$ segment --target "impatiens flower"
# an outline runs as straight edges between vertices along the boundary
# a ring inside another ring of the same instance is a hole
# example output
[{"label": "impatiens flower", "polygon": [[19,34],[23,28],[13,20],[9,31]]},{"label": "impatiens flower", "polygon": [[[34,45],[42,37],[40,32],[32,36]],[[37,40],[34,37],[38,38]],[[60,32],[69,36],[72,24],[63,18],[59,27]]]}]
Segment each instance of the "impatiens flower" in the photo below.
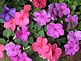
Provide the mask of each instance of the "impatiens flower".
[{"label": "impatiens flower", "polygon": [[61,35],[61,36],[64,35],[64,30],[62,29],[62,25],[60,23],[54,24],[56,23],[51,23],[47,25],[47,35],[52,37],[57,38]]},{"label": "impatiens flower", "polygon": [[81,40],[81,31],[79,31],[77,30],[74,35],[75,35],[75,36],[77,40]]},{"label": "impatiens flower", "polygon": [[59,17],[63,17],[61,16],[66,15],[70,14],[70,10],[65,3],[57,3],[55,4],[58,12]]},{"label": "impatiens flower", "polygon": [[38,54],[40,54],[43,58],[44,56],[44,54],[49,51],[49,46],[47,45],[47,41],[48,42],[46,38],[42,38],[40,35],[37,39],[37,41],[32,44],[32,47],[33,51],[38,52]]},{"label": "impatiens flower", "polygon": [[4,6],[1,14],[0,13],[0,17],[4,19],[4,21],[8,22],[10,19],[10,18],[14,18],[14,15],[16,11],[16,8],[12,8],[10,9],[6,6]]},{"label": "impatiens flower", "polygon": [[17,26],[22,27],[29,24],[29,17],[28,19],[29,15],[29,12],[31,8],[31,6],[30,5],[26,5],[22,8],[24,9],[19,12],[16,12],[15,15],[15,21],[16,25],[19,25]]},{"label": "impatiens flower", "polygon": [[54,3],[52,3],[48,6],[49,10],[48,8],[48,13],[51,17],[53,20],[57,20],[56,15],[57,17],[57,13]]},{"label": "impatiens flower", "polygon": [[79,44],[75,41],[77,40],[71,40],[73,39],[69,40],[67,44],[64,45],[66,55],[73,55],[77,52],[79,51]]},{"label": "impatiens flower", "polygon": [[48,59],[50,61],[57,61],[59,58],[62,52],[62,50],[61,49],[57,47],[57,44],[53,44],[50,48],[52,48],[52,58]]},{"label": "impatiens flower", "polygon": [[7,52],[7,54],[9,57],[18,55],[21,51],[20,48],[22,47],[20,45],[16,45],[12,42],[9,43],[5,45],[5,49]]},{"label": "impatiens flower", "polygon": [[45,10],[43,10],[39,12],[35,11],[34,14],[34,20],[37,22],[39,22],[37,23],[41,26],[46,25],[46,22],[47,24],[50,20],[50,17]]},{"label": "impatiens flower", "polygon": [[40,9],[45,7],[46,5],[46,0],[32,0],[33,5],[38,8],[40,8]]},{"label": "impatiens flower", "polygon": [[76,27],[78,24],[78,16],[76,15],[70,16],[72,15],[68,15],[66,19],[65,17],[66,22],[68,22],[67,28],[70,29],[71,29],[71,23],[73,22],[74,23],[74,27]]},{"label": "impatiens flower", "polygon": [[30,34],[29,30],[28,32],[28,27],[24,26],[25,27],[22,27],[21,31],[20,29],[16,32],[16,36],[19,40],[20,39],[24,42],[26,42],[28,38],[28,37]]},{"label": "impatiens flower", "polygon": [[0,44],[0,58],[3,58],[4,54],[3,53],[4,49],[4,45]]},{"label": "impatiens flower", "polygon": [[17,26],[22,27],[29,24],[29,20],[26,16],[28,15],[25,16],[23,11],[23,13],[17,12],[15,14],[15,21],[16,25],[19,25]]},{"label": "impatiens flower", "polygon": [[40,35],[37,39],[37,41],[32,44],[32,47],[33,51],[38,52],[39,55],[43,58],[48,60],[49,61],[57,61],[59,58],[62,52],[60,48],[57,47],[57,44],[52,44],[54,45],[48,44],[47,43],[47,39],[46,38],[42,38]]},{"label": "impatiens flower", "polygon": [[[32,61],[32,59],[28,57],[26,53],[24,52],[22,53],[20,53],[16,56],[11,57],[11,60],[14,61]],[[22,57],[23,57],[23,58],[22,59]]]},{"label": "impatiens flower", "polygon": [[13,18],[12,19],[11,18],[9,22],[4,22],[4,27],[6,28],[10,28],[14,33],[14,31],[16,27],[16,25]]}]

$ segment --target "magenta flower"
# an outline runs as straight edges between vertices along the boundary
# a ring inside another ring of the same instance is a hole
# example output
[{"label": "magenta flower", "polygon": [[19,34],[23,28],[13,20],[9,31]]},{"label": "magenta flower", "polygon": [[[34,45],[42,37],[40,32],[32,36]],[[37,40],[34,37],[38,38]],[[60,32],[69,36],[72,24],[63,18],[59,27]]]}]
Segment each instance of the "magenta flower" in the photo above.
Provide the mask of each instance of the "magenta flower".
[{"label": "magenta flower", "polygon": [[77,52],[79,51],[79,44],[75,41],[77,40],[72,39],[74,40],[70,39],[72,40],[69,40],[67,44],[64,45],[66,55],[73,55]]},{"label": "magenta flower", "polygon": [[28,38],[28,37],[30,34],[29,30],[28,32],[28,27],[24,26],[25,27],[22,27],[21,31],[20,29],[16,32],[16,36],[19,40],[20,39],[24,42],[26,42]]},{"label": "magenta flower", "polygon": [[61,36],[64,35],[64,30],[62,29],[62,25],[60,23],[54,24],[56,23],[51,23],[47,25],[47,35],[52,37],[57,38],[61,35]]},{"label": "magenta flower", "polygon": [[20,45],[16,45],[12,42],[9,43],[5,45],[5,49],[7,52],[7,54],[9,57],[18,55],[21,51],[20,48],[22,47]]},{"label": "magenta flower", "polygon": [[77,40],[81,40],[81,31],[76,30],[78,31],[75,32],[75,36]]},{"label": "magenta flower", "polygon": [[0,13],[0,17],[4,19],[4,21],[8,22],[11,18],[14,18],[14,15],[16,11],[16,8],[12,8],[10,9],[6,6],[4,6],[1,14]]},{"label": "magenta flower", "polygon": [[56,15],[57,17],[57,13],[54,3],[52,3],[48,6],[49,10],[48,8],[48,13],[51,17],[51,19],[56,20],[57,20]]},{"label": "magenta flower", "polygon": [[41,26],[46,25],[46,22],[47,24],[50,20],[50,17],[45,10],[43,10],[39,12],[35,11],[34,14],[34,20],[37,22],[39,22],[37,23]]},{"label": "magenta flower", "polygon": [[[32,59],[28,57],[26,53],[24,52],[22,53],[20,53],[16,56],[14,56],[10,57],[12,61],[32,61]],[[23,57],[23,58],[22,59],[22,57]]]},{"label": "magenta flower", "polygon": [[71,29],[71,22],[75,23],[74,24],[74,26],[75,28],[78,24],[78,16],[76,15],[70,16],[72,15],[68,15],[66,19],[65,17],[66,22],[68,22],[67,28],[70,29]]},{"label": "magenta flower", "polygon": [[59,17],[63,17],[61,16],[66,15],[70,14],[70,10],[65,3],[56,3],[55,6],[56,4],[56,8],[58,12]]}]

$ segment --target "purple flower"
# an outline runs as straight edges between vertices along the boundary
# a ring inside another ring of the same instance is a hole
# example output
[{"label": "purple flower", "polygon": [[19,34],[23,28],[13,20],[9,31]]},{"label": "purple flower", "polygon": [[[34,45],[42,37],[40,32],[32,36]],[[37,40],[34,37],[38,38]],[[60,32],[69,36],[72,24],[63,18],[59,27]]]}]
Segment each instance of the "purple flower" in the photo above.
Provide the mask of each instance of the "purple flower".
[{"label": "purple flower", "polygon": [[58,12],[59,17],[63,17],[61,16],[66,15],[70,14],[70,10],[65,3],[56,3],[55,6],[56,4],[56,8]]},{"label": "purple flower", "polygon": [[26,53],[24,52],[22,53],[21,53],[16,56],[11,57],[11,60],[14,61],[32,61],[32,59],[28,57]]},{"label": "purple flower", "polygon": [[77,40],[81,40],[81,31],[76,31],[75,34],[74,34]]},{"label": "purple flower", "polygon": [[47,25],[47,35],[52,37],[57,38],[61,35],[61,36],[64,35],[64,30],[62,29],[62,25],[60,23],[54,24],[56,23],[51,23]]},{"label": "purple flower", "polygon": [[76,15],[70,16],[72,15],[68,15],[66,19],[65,17],[65,21],[68,22],[67,28],[70,29],[71,29],[71,22],[75,23],[74,24],[74,26],[75,28],[78,24],[78,16]]},{"label": "purple flower", "polygon": [[11,57],[11,56],[15,56],[19,54],[21,52],[20,48],[22,47],[20,45],[16,45],[12,42],[9,43],[5,45],[5,50],[7,51],[7,55]]},{"label": "purple flower", "polygon": [[57,13],[54,3],[52,3],[48,6],[49,10],[48,8],[48,13],[51,17],[53,20],[57,20],[56,15],[57,17]]},{"label": "purple flower", "polygon": [[4,21],[8,22],[10,19],[11,18],[13,18],[16,11],[16,8],[12,8],[10,9],[6,6],[4,6],[1,14],[0,13],[0,17],[4,19]]},{"label": "purple flower", "polygon": [[39,22],[37,23],[41,26],[46,25],[46,22],[47,24],[50,20],[50,17],[45,10],[43,10],[39,12],[35,11],[34,14],[34,20],[37,22]]},{"label": "purple flower", "polygon": [[77,52],[79,51],[79,44],[75,41],[77,40],[72,39],[74,40],[70,39],[72,40],[69,40],[67,44],[64,45],[66,55],[73,55]]},{"label": "purple flower", "polygon": [[16,36],[19,40],[20,39],[24,42],[26,42],[28,38],[28,37],[30,34],[29,30],[28,32],[28,27],[24,26],[25,27],[22,27],[21,31],[20,29],[16,32]]}]

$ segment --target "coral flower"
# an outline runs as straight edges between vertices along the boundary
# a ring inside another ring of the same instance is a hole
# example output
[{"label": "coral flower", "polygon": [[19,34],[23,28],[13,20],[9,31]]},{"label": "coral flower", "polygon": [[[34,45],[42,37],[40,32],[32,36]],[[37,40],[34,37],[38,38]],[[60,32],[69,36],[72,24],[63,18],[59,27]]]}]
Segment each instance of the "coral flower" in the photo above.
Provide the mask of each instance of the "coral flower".
[{"label": "coral flower", "polygon": [[32,1],[34,6],[41,9],[42,8],[46,6],[46,0],[34,0]]},{"label": "coral flower", "polygon": [[4,49],[4,45],[0,44],[0,57],[1,59],[4,55],[3,53]]},{"label": "coral flower", "polygon": [[13,18],[12,19],[11,18],[9,22],[4,22],[4,26],[5,28],[9,28],[14,32],[16,25]]}]

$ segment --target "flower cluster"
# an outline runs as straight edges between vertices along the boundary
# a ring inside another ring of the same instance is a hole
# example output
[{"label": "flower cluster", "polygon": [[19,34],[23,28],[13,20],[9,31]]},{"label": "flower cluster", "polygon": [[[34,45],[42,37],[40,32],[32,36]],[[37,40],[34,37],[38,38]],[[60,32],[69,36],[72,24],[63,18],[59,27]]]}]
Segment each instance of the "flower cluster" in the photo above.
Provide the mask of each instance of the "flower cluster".
[{"label": "flower cluster", "polygon": [[[1,24],[0,26],[3,25],[4,27],[4,28],[8,29],[8,28],[13,32],[11,33],[15,33],[16,34],[12,35],[9,33],[8,35],[6,30],[2,33],[3,35],[2,36],[3,38],[5,37],[5,38],[0,40],[0,41],[3,40],[8,40],[6,43],[6,41],[2,44],[0,44],[0,58],[2,58],[4,54],[3,53],[5,49],[6,51],[6,55],[7,53],[8,57],[10,57],[12,61],[32,61],[33,57],[32,58],[32,59],[27,56],[30,56],[28,53],[29,52],[30,52],[32,56],[32,54],[36,52],[38,53],[40,57],[49,61],[57,61],[62,53],[62,49],[58,47],[62,47],[59,45],[57,45],[60,44],[63,40],[60,38],[64,37],[65,39],[67,35],[67,41],[68,39],[67,43],[66,42],[63,43],[66,43],[64,46],[65,50],[65,54],[68,55],[73,55],[77,52],[78,52],[80,48],[79,45],[79,40],[81,40],[81,31],[78,30],[74,27],[77,27],[78,23],[78,15],[74,14],[70,14],[70,12],[71,12],[69,7],[68,7],[66,3],[56,3],[54,4],[53,2],[51,3],[47,6],[46,7],[47,1],[45,0],[29,0],[27,1],[31,1],[31,4],[32,3],[34,7],[32,7],[32,6],[27,4],[28,5],[24,5],[23,9],[18,12],[16,12],[16,8],[10,8],[6,6],[4,6],[1,14],[0,15],[0,19],[1,17],[4,21],[4,24]],[[52,43],[48,43],[51,39],[55,41]],[[67,29],[69,30],[68,36],[66,32],[68,32]],[[31,53],[31,52],[30,50],[31,50],[35,51]],[[7,39],[6,38],[6,36],[5,36],[3,36],[7,34]],[[42,38],[46,36],[47,36],[47,38]],[[36,39],[37,39],[35,43],[34,40]],[[62,41],[57,41],[58,39]],[[18,41],[20,40],[24,42],[22,42]],[[34,9],[31,10],[31,9],[31,7]],[[30,47],[27,48],[27,46],[30,46]],[[29,50],[30,51],[26,50],[29,48]],[[56,44],[56,43],[55,43],[56,41],[58,44]],[[30,48],[32,45],[32,49]],[[31,13],[29,13],[30,11],[30,9]],[[13,39],[9,39],[12,38],[13,37]],[[48,11],[47,9],[48,6]],[[38,24],[35,23],[37,22]],[[39,25],[41,26],[36,26]],[[40,28],[39,30],[37,29]],[[21,3],[20,5],[22,5]],[[27,41],[27,45],[26,44]],[[46,9],[43,9],[44,8]],[[32,23],[34,24],[31,24]],[[27,52],[27,55],[26,53]]]},{"label": "flower cluster", "polygon": [[60,48],[57,47],[57,44],[50,45],[52,44],[48,43],[50,44],[47,44],[48,40],[46,38],[42,38],[40,35],[37,39],[37,41],[32,44],[32,48],[35,52],[39,52],[38,53],[41,57],[50,61],[57,61],[62,52]]},{"label": "flower cluster", "polygon": [[[19,45],[17,45],[12,42],[9,43],[5,45],[5,50],[7,51],[7,55],[11,58],[12,61],[32,61],[26,54],[24,51],[22,54],[20,48],[22,47]],[[22,59],[22,57],[23,57],[23,58]]]},{"label": "flower cluster", "polygon": [[66,55],[74,55],[77,51],[78,53],[79,48],[80,50],[79,45],[79,40],[81,40],[81,36],[79,35],[81,35],[81,31],[75,31],[77,32],[72,31],[71,30],[67,36],[68,40],[67,44],[64,45],[65,49]]}]

